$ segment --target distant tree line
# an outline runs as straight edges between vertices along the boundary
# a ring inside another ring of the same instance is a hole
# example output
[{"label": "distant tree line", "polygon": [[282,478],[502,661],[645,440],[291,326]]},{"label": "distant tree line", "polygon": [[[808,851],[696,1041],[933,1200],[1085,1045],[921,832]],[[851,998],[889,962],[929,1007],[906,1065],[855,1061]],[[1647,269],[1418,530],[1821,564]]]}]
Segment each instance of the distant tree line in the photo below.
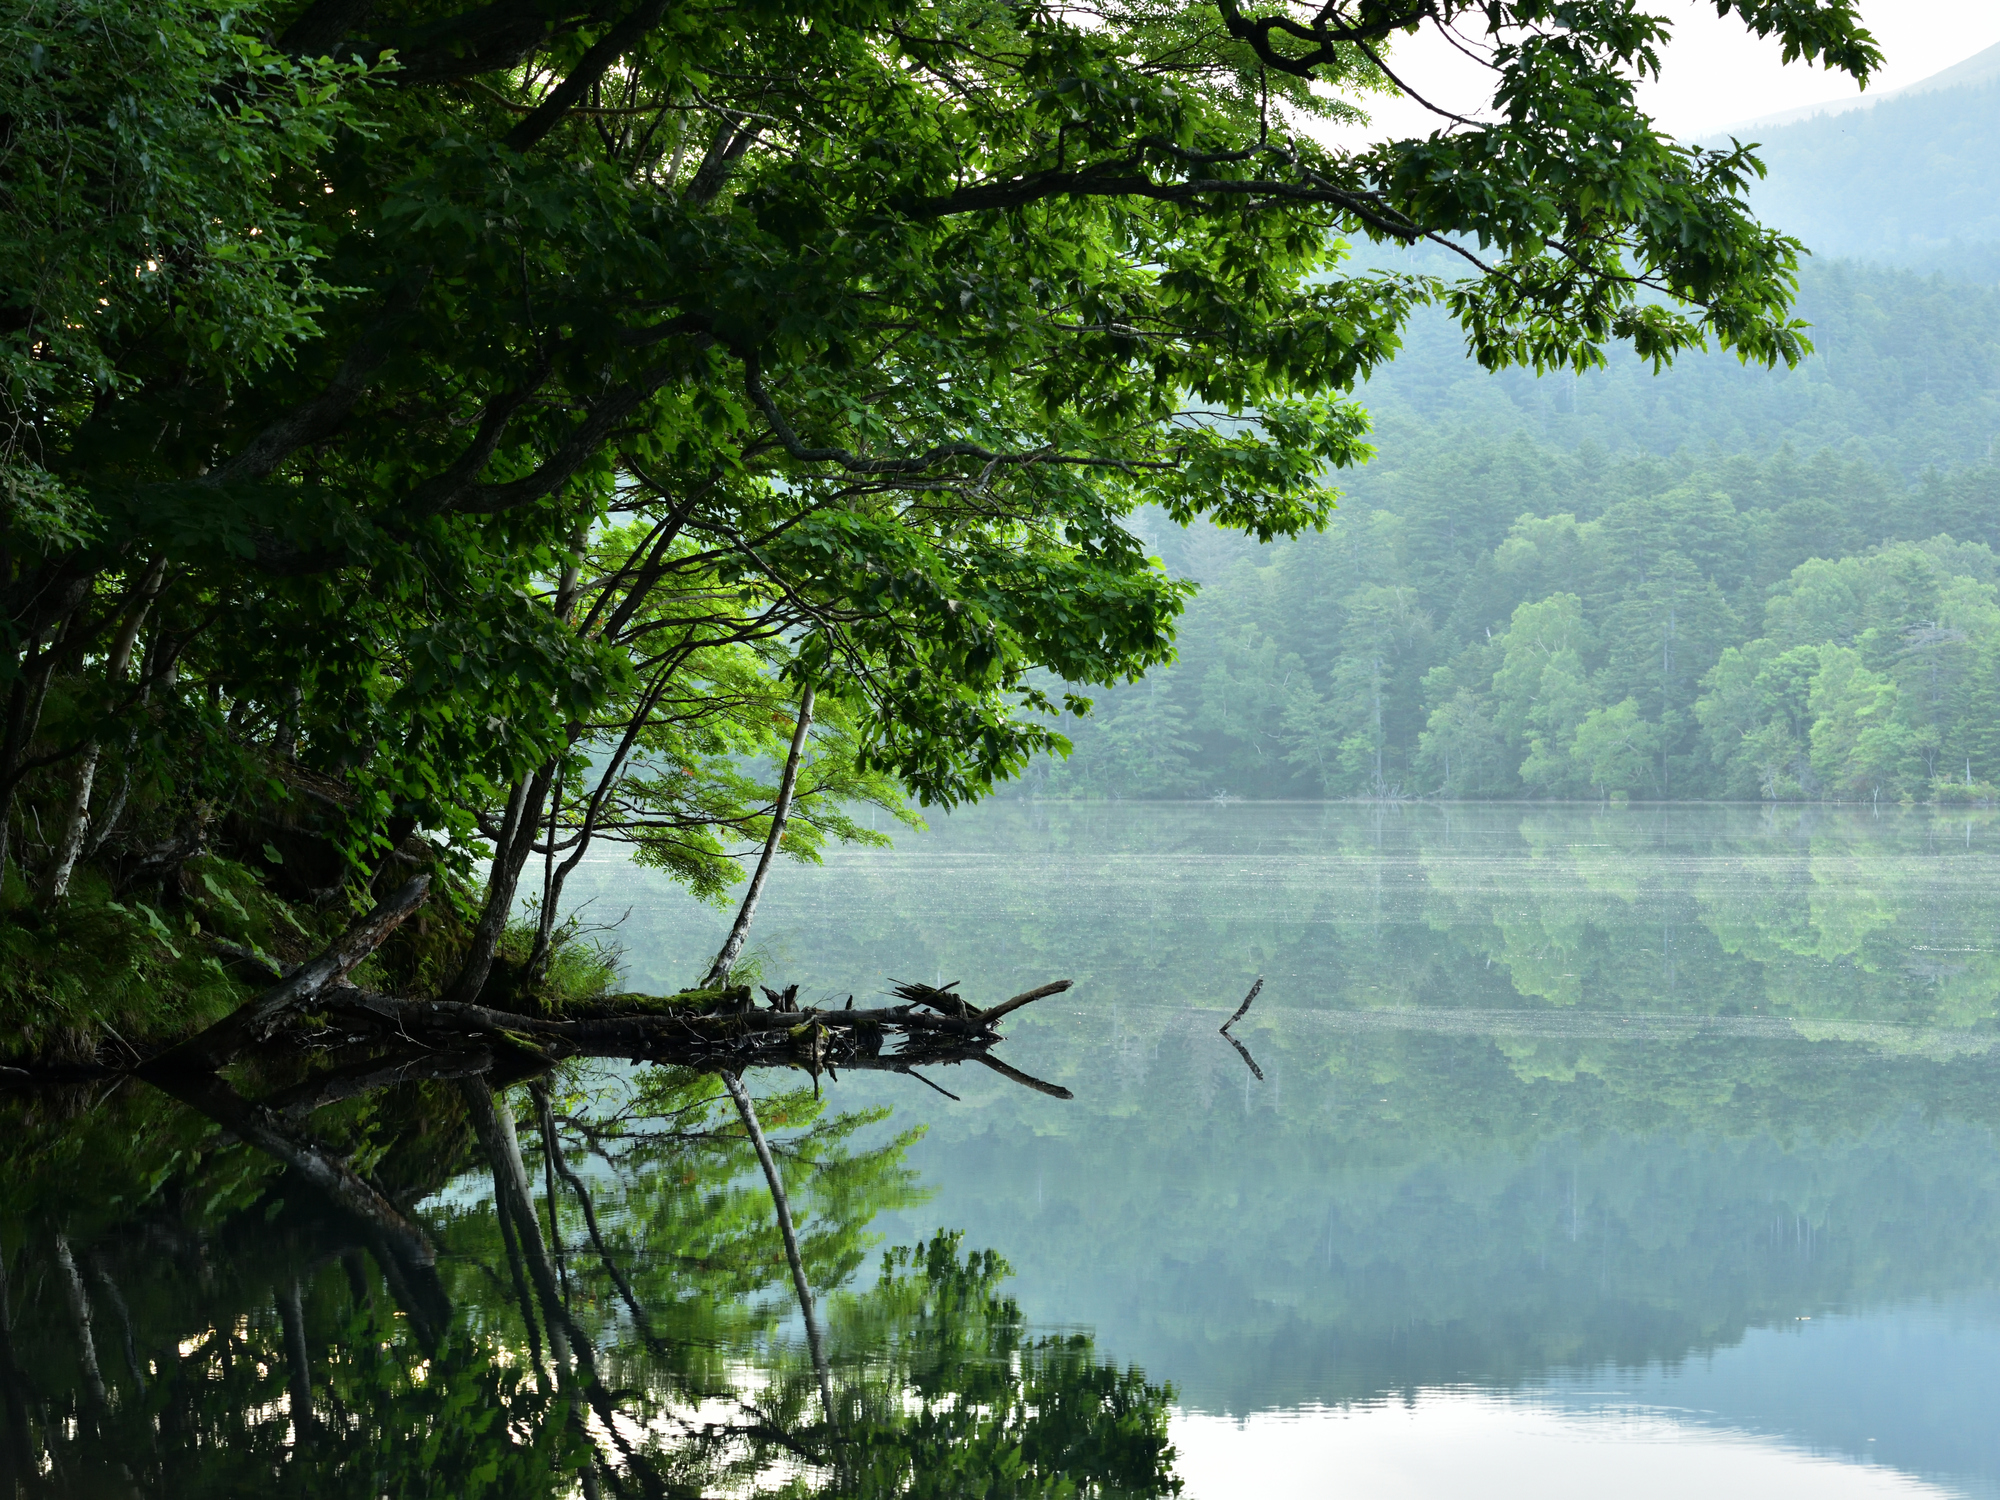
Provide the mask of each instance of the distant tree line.
[{"label": "distant tree line", "polygon": [[1186,615],[1176,667],[1100,699],[1091,719],[1066,726],[1076,750],[1030,781],[1039,794],[1097,796],[1390,797],[1991,801],[2000,773],[2000,468],[1977,464],[1907,482],[1863,459],[1610,457],[1588,445],[1570,454],[1515,436],[1474,441],[1445,434],[1344,508],[1328,532],[1228,561]]}]

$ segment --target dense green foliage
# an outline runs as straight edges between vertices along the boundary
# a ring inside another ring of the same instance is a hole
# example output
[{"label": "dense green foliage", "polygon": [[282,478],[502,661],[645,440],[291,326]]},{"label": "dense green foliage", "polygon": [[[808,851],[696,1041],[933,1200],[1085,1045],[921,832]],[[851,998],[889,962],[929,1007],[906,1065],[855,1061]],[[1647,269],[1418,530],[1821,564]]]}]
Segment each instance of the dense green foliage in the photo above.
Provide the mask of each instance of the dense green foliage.
[{"label": "dense green foliage", "polygon": [[2000,295],[1840,265],[1806,282],[1822,352],[1798,372],[1757,376],[1691,361],[1646,389],[1607,373],[1575,384],[1485,381],[1433,345],[1380,381],[1384,452],[1357,481],[1328,532],[1263,549],[1157,528],[1162,554],[1205,582],[1181,629],[1177,665],[1102,698],[1091,720],[1069,727],[1076,751],[1030,783],[1045,793],[1088,796],[1335,795],[1988,800],[2000,782],[2000,614],[2000,472],[1988,461],[1924,467],[1942,456],[1983,459],[2000,417]]},{"label": "dense green foliage", "polygon": [[[1245,16],[1232,0],[1002,8],[956,0],[597,9],[287,0],[149,11],[88,0],[10,0],[0,15],[0,367],[6,379],[0,529],[0,897],[39,921],[93,865],[113,899],[186,896],[188,862],[212,850],[280,879],[271,831],[306,824],[319,857],[285,856],[281,877],[319,905],[342,903],[401,860],[494,860],[455,996],[479,995],[535,854],[545,909],[594,838],[619,838],[711,896],[776,817],[770,788],[742,771],[785,747],[808,688],[819,702],[792,853],[857,832],[842,803],[977,797],[1058,742],[1052,681],[1103,686],[1163,662],[1187,588],[1155,566],[1124,523],[1142,504],[1265,539],[1312,530],[1329,514],[1324,476],[1367,455],[1354,386],[1392,356],[1413,307],[1441,308],[1488,367],[1591,368],[1622,342],[1654,368],[1707,342],[1756,362],[1793,364],[1810,350],[1791,308],[1798,245],[1748,215],[1749,154],[1684,147],[1656,131],[1635,101],[1668,27],[1620,0],[1353,6]],[[1493,53],[1493,120],[1351,150],[1323,146],[1311,128],[1393,87],[1376,50],[1419,25],[1453,25]],[[1865,77],[1880,61],[1849,0],[1726,0],[1718,8],[1787,51]],[[1477,246],[1448,270],[1361,270],[1342,257],[1357,240]]]}]

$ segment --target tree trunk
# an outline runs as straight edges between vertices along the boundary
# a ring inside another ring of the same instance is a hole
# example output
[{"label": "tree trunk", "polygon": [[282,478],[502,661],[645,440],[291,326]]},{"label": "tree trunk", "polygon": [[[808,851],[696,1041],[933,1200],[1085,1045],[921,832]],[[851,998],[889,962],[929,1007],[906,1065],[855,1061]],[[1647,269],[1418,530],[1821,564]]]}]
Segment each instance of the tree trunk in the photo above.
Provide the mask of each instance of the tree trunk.
[{"label": "tree trunk", "polygon": [[495,1094],[483,1076],[474,1075],[461,1080],[460,1086],[475,1131],[488,1158],[495,1182],[496,1210],[510,1217],[539,1300],[559,1380],[566,1383],[574,1377],[568,1315],[535,1209],[512,1113],[503,1095]]},{"label": "tree trunk", "polygon": [[307,1443],[314,1429],[310,1353],[304,1322],[302,1290],[295,1275],[278,1288],[276,1300],[285,1338],[287,1352],[289,1400],[295,1450]]},{"label": "tree trunk", "polygon": [[557,818],[551,811],[548,859],[553,868],[545,868],[543,900],[537,934],[526,972],[529,983],[540,981],[551,955],[554,920],[566,882],[591,846],[597,819],[609,794],[620,777],[634,744],[667,686],[668,668],[664,668],[641,696],[618,745],[599,776],[597,784],[578,819],[575,844],[566,859],[554,866]]},{"label": "tree trunk", "polygon": [[[43,898],[51,904],[64,900],[89,828],[89,806],[101,752],[100,741],[94,737],[88,743],[76,773],[73,793],[60,841],[47,876]],[[124,617],[106,665],[106,686],[109,691],[123,682],[129,671],[137,636],[164,577],[165,560],[162,556],[148,567],[138,586],[136,599]]]},{"label": "tree trunk", "polygon": [[815,693],[812,685],[808,683],[802,691],[797,721],[788,752],[768,837],[735,921],[703,984],[706,989],[727,983],[732,968],[741,953],[765,883],[788,822],[802,752],[810,726]]},{"label": "tree trunk", "polygon": [[87,1258],[92,1276],[118,1318],[125,1362],[138,1391],[143,1394],[148,1388],[147,1376],[137,1354],[136,1333],[129,1308],[109,1270],[100,1257],[93,1255]]},{"label": "tree trunk", "polygon": [[560,763],[552,759],[523,781],[516,783],[495,849],[484,905],[467,955],[446,999],[464,1003],[476,1003],[487,982],[515,899],[519,881],[532,852],[545,798]]},{"label": "tree trunk", "polygon": [[14,1479],[20,1494],[33,1494],[42,1478],[36,1461],[38,1446],[34,1441],[30,1410],[31,1403],[24,1376],[18,1364],[13,1342],[12,1310],[4,1244],[0,1246],[0,1404],[4,1404],[7,1441],[0,1446],[6,1453],[0,1473]]},{"label": "tree trunk", "polygon": [[77,1340],[81,1366],[95,1419],[101,1421],[108,1410],[108,1396],[96,1352],[92,1312],[87,1291],[66,1236],[58,1234],[54,1242],[56,1259],[63,1278],[63,1290]]},{"label": "tree trunk", "polygon": [[[95,575],[86,573],[59,586],[60,573],[47,586],[60,591],[48,613],[32,615],[23,634],[21,670],[9,694],[4,731],[0,731],[0,881],[4,878],[9,853],[12,810],[28,749],[36,734],[61,645],[61,636],[67,631]],[[38,644],[53,631],[58,639],[45,649]]]}]

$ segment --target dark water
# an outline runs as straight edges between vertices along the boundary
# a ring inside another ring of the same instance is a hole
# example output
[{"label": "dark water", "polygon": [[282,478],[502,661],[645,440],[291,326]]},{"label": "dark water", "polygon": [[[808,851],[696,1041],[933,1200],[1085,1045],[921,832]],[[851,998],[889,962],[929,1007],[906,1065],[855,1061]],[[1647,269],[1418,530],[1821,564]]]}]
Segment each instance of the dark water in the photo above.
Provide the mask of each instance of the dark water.
[{"label": "dark water", "polygon": [[[1077,987],[1010,1022],[1006,1060],[1076,1093],[1064,1104],[967,1065],[917,1080],[845,1074],[819,1107],[778,1078],[753,1079],[781,1152],[830,1355],[828,1422],[760,1173],[711,1083],[604,1067],[556,1082],[549,1123],[577,1183],[550,1183],[535,1099],[511,1088],[524,1172],[574,1348],[557,1357],[527,1246],[495,1205],[496,1167],[454,1080],[405,1085],[323,1108],[299,1125],[353,1158],[435,1252],[426,1265],[196,1109],[140,1087],[11,1101],[0,1234],[8,1274],[7,1431],[19,1493],[636,1494],[1186,1494],[1232,1497],[2000,1495],[2000,1427],[1989,1414],[2000,1363],[2000,829],[1977,815],[1239,805],[1070,807],[1006,804],[775,879],[756,937],[765,974],[837,1003],[901,979],[956,981],[979,1003],[1061,976]],[[594,917],[619,918],[634,986],[679,986],[712,952],[723,920],[626,864],[589,866]],[[1265,987],[1230,1046],[1215,1030],[1260,974]],[[928,1243],[883,1271],[884,1247]]]}]

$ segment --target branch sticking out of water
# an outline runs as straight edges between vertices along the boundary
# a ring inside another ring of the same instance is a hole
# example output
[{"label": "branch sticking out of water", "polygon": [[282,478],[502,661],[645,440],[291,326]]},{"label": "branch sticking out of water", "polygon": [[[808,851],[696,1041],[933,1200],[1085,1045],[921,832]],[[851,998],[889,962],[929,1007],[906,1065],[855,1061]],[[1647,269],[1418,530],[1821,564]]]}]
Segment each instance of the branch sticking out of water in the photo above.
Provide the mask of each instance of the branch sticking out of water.
[{"label": "branch sticking out of water", "polygon": [[[1238,1008],[1220,1028],[1221,1034],[1227,1036],[1233,1026],[1248,1010],[1262,989],[1264,982],[1263,976],[1259,976]],[[1243,1050],[1239,1045],[1239,1051]]]}]

